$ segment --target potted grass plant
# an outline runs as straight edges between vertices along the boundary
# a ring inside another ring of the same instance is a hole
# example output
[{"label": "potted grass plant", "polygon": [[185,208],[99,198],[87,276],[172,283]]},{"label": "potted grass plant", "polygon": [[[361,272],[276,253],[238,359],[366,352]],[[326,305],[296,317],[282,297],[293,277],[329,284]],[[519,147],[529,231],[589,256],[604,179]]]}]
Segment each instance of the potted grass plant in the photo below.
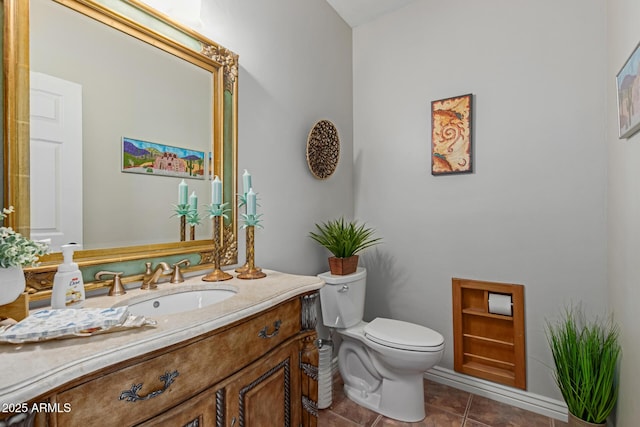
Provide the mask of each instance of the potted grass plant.
[{"label": "potted grass plant", "polygon": [[375,231],[364,224],[360,224],[356,221],[346,221],[343,217],[318,224],[315,224],[316,228],[315,232],[310,232],[309,235],[312,239],[330,251],[333,256],[329,258],[329,263],[331,274],[338,275],[345,275],[353,273],[357,270],[358,260],[359,258],[358,253],[365,249],[377,244],[381,242],[381,238],[373,237]]},{"label": "potted grass plant", "polygon": [[569,426],[606,426],[607,418],[614,408],[618,397],[617,378],[617,363],[621,353],[618,326],[610,319],[586,320],[580,307],[566,308],[562,317],[555,323],[547,322],[547,337],[555,363],[554,378],[561,392],[569,411]]}]

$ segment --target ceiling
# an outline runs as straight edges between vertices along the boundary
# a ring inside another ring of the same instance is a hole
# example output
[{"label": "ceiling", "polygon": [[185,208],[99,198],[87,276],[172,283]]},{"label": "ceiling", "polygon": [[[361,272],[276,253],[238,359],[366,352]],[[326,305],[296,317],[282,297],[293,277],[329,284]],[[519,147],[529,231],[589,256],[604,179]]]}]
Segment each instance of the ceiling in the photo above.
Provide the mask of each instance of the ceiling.
[{"label": "ceiling", "polygon": [[380,16],[398,9],[416,0],[326,0],[347,23],[353,28],[365,23],[372,21]]}]

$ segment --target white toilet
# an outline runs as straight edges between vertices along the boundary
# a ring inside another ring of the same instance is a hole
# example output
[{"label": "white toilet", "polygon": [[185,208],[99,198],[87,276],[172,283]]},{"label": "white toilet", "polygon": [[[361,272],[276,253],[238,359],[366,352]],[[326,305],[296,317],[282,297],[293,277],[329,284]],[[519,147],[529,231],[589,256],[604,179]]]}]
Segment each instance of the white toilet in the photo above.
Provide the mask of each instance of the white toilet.
[{"label": "white toilet", "polygon": [[391,418],[407,422],[416,422],[425,419],[423,380],[423,373],[439,362],[444,350],[444,337],[437,332],[422,326],[402,321],[384,318],[377,318],[368,323],[363,321],[366,280],[366,269],[360,267],[355,273],[343,276],[331,275],[328,271],[317,276],[327,283],[320,291],[320,300],[324,325],[338,332],[342,339],[338,355],[338,367],[344,382],[344,393],[356,403]]}]

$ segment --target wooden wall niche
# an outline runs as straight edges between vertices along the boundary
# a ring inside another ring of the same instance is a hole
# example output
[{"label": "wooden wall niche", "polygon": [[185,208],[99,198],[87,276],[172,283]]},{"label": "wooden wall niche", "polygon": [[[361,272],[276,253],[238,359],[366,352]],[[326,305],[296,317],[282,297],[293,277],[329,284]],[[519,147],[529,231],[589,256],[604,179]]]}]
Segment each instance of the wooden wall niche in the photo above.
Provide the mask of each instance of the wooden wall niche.
[{"label": "wooden wall niche", "polygon": [[[526,368],[524,322],[524,285],[509,284],[452,278],[453,300],[454,360],[454,370],[458,372],[526,390]],[[510,295],[512,300],[512,316],[489,313],[489,293]]]}]

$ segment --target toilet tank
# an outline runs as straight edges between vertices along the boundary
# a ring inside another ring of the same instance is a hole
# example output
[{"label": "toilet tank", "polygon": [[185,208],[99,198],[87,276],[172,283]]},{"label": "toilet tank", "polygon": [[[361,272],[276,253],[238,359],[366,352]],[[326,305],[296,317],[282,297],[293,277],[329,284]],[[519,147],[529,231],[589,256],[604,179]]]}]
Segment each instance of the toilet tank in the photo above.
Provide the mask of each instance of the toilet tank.
[{"label": "toilet tank", "polygon": [[320,300],[323,322],[325,326],[333,328],[348,328],[355,325],[361,321],[363,317],[365,297],[366,281],[366,268],[358,268],[355,273],[347,275],[332,275],[329,271],[318,275],[326,284],[320,290]]}]

